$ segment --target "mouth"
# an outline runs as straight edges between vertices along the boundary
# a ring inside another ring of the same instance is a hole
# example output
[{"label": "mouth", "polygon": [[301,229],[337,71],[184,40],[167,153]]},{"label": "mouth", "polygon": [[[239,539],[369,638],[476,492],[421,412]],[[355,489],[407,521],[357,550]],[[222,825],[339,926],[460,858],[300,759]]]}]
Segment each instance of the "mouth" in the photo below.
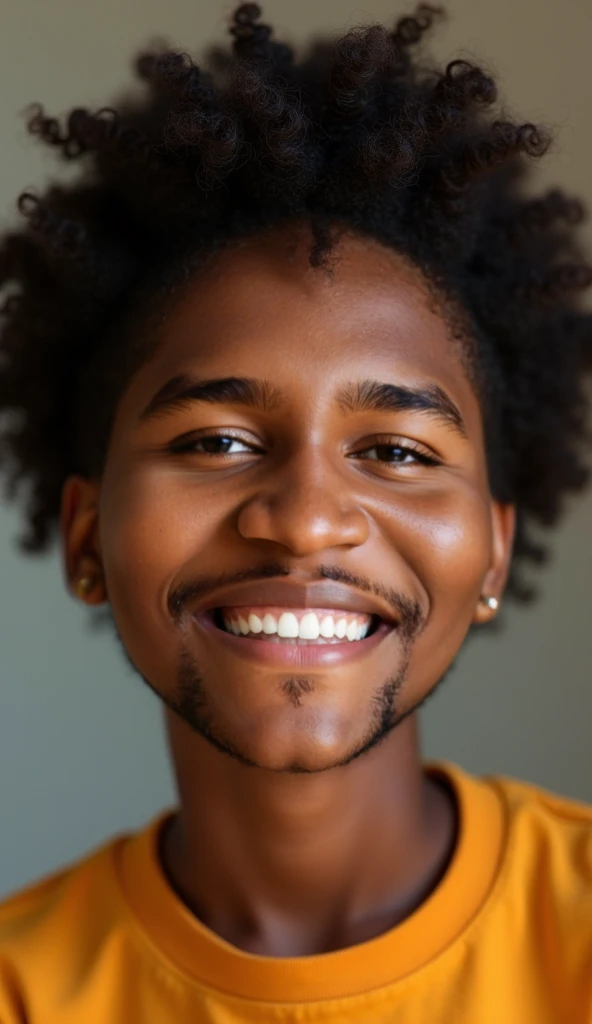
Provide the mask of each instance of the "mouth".
[{"label": "mouth", "polygon": [[276,643],[289,643],[301,645],[315,645],[359,642],[374,632],[382,620],[379,615],[351,614],[339,613],[332,609],[321,609],[296,611],[285,609],[216,608],[211,610],[213,622],[217,628],[236,636],[242,635],[261,642]]},{"label": "mouth", "polygon": [[334,609],[317,609],[221,607],[204,610],[193,618],[196,623],[207,636],[234,654],[251,660],[288,667],[307,667],[333,665],[365,656],[396,630],[396,624],[383,619],[378,615],[344,612]]}]

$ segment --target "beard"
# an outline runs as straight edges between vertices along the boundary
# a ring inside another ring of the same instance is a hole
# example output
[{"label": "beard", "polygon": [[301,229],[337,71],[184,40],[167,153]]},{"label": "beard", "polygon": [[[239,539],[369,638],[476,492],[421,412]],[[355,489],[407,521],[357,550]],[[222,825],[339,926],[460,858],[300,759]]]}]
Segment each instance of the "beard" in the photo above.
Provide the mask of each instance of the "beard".
[{"label": "beard", "polygon": [[[177,666],[175,686],[172,692],[164,693],[139,671],[124,644],[113,617],[108,615],[112,630],[130,667],[169,709],[179,716],[192,730],[219,751],[245,765],[287,774],[313,774],[348,765],[382,743],[406,718],[417,712],[426,701],[433,696],[455,666],[456,658],[431,688],[411,706],[401,711],[399,705],[399,698],[408,674],[414,637],[409,634],[405,637],[403,661],[398,670],[373,691],[369,698],[365,729],[356,745],[334,761],[317,768],[311,768],[297,761],[275,768],[254,760],[241,745],[240,740],[232,738],[217,719],[199,663],[185,645],[181,645]],[[287,700],[295,707],[300,706],[304,697],[315,689],[314,677],[299,676],[285,676],[279,687]]]},{"label": "beard", "polygon": [[[276,768],[260,763],[249,756],[238,740],[231,737],[217,720],[199,665],[187,648],[182,647],[178,663],[175,688],[172,693],[162,694],[144,677],[144,682],[158,695],[168,708],[177,714],[195,732],[215,748],[245,765],[278,772],[293,774],[314,773],[344,766],[362,756],[382,742],[416,707],[411,708],[400,715],[398,708],[398,697],[407,675],[410,658],[408,654],[396,673],[385,680],[370,696],[368,704],[367,726],[355,747],[332,762],[317,768],[311,768],[298,761]],[[281,682],[281,691],[294,706],[300,706],[303,695],[313,691],[315,685],[314,678],[303,676],[289,676]]]}]

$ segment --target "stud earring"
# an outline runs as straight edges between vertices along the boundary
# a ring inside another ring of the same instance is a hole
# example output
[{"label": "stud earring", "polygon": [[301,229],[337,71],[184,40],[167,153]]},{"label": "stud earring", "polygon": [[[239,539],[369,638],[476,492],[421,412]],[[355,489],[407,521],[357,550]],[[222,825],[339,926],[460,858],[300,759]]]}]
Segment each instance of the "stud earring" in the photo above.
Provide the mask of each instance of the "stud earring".
[{"label": "stud earring", "polygon": [[93,589],[95,584],[95,580],[88,576],[81,576],[76,582],[75,587],[77,595],[81,598],[86,597]]},{"label": "stud earring", "polygon": [[485,595],[481,595],[479,600],[489,608],[490,610],[495,611],[499,608],[499,600],[493,596]]}]

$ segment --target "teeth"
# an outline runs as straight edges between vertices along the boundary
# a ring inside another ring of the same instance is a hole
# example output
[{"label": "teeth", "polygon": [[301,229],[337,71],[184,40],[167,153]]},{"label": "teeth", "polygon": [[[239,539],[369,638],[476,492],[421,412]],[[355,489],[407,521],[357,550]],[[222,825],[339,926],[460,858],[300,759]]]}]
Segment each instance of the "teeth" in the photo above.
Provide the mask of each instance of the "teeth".
[{"label": "teeth", "polygon": [[226,630],[238,636],[260,636],[274,643],[283,640],[301,640],[307,642],[335,642],[345,639],[350,642],[358,641],[364,638],[370,630],[370,616],[364,615],[361,621],[357,618],[305,611],[300,620],[294,612],[288,611],[283,612],[277,617],[269,612],[259,615],[253,611],[242,614],[236,611],[228,612],[222,609],[223,622]]},{"label": "teeth", "polygon": [[254,633],[258,633],[262,632],[263,628],[263,624],[261,619],[254,613],[250,613],[248,619],[248,624],[250,632]]},{"label": "teeth", "polygon": [[333,638],[335,629],[335,622],[332,616],[325,615],[320,622],[319,632],[321,637],[328,638]]},{"label": "teeth", "polygon": [[[320,627],[319,620],[316,614],[312,612],[305,615],[300,621],[298,629],[298,636],[303,639],[318,639],[320,632]],[[281,635],[278,625],[278,632]]]},{"label": "teeth", "polygon": [[277,623],[277,632],[278,636],[288,638],[296,638],[299,634],[299,627],[297,618],[292,612],[285,612],[281,614]]}]

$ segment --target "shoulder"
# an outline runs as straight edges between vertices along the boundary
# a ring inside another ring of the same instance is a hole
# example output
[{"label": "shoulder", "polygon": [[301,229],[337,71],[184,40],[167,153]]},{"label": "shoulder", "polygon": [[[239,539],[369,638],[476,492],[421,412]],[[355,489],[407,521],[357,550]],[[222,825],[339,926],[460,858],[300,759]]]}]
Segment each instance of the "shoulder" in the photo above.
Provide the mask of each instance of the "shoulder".
[{"label": "shoulder", "polygon": [[528,781],[500,774],[472,774],[452,762],[431,762],[434,766],[448,776],[460,799],[461,805],[467,813],[478,816],[486,830],[490,825],[492,805],[497,808],[495,816],[501,811],[503,838],[503,862],[507,868],[522,862],[543,861],[556,877],[575,887],[592,887],[592,804],[560,794]]},{"label": "shoulder", "polygon": [[[568,922],[580,921],[592,940],[592,804],[559,794],[534,783],[500,774],[474,775],[455,764],[443,762],[440,767],[454,785],[465,813],[477,818],[480,843],[486,842],[493,815],[500,824],[491,832],[494,843],[496,832],[500,837],[500,853],[496,871],[496,892],[511,893],[514,901],[540,900],[544,893],[548,906],[555,905],[558,914]],[[473,823],[472,836],[475,841],[475,827]],[[473,844],[478,857],[478,844]]]},{"label": "shoulder", "polygon": [[94,962],[96,952],[120,921],[124,912],[116,875],[117,849],[127,835],[119,833],[75,860],[4,897],[0,903],[0,1022],[10,1024],[30,1019],[23,1012],[26,1005],[32,1013],[35,1005],[60,1005],[60,990],[84,972],[85,965]]},{"label": "shoulder", "polygon": [[4,896],[0,902],[0,952],[4,951],[8,943],[22,941],[32,928],[41,929],[55,921],[58,908],[62,912],[65,905],[76,901],[85,893],[88,899],[93,890],[93,885],[106,871],[118,842],[123,838],[118,835],[53,871]]},{"label": "shoulder", "polygon": [[532,998],[557,1009],[557,1020],[583,1021],[581,1007],[592,1010],[592,805],[559,794],[529,782],[501,775],[473,775],[448,762],[445,767],[460,796],[461,835],[472,835],[472,855],[477,866],[487,859],[492,843],[496,852],[487,894],[471,930],[472,942],[480,949],[487,970],[493,970],[500,986],[510,985],[518,974],[523,991],[532,993]]},{"label": "shoulder", "polygon": [[592,878],[592,805],[557,793],[526,781],[500,775],[484,776],[483,780],[498,790],[506,807],[509,823],[517,841],[528,840],[529,845],[553,851],[565,865],[565,858],[572,859],[575,872],[590,882]]},{"label": "shoulder", "polygon": [[551,960],[557,965],[562,961],[567,975],[592,985],[592,805],[566,797],[527,782],[502,776],[492,776],[483,778],[500,793],[506,812],[506,839],[500,872],[501,889],[505,894],[515,927],[523,927],[531,934],[533,943],[543,943],[554,950]]},{"label": "shoulder", "polygon": [[498,792],[505,810],[506,824],[506,869],[511,871],[513,867],[537,872],[531,878],[532,885],[551,884],[558,896],[568,899],[570,894],[577,894],[592,901],[592,805],[551,791],[529,782],[500,775],[483,776],[484,781]]}]

